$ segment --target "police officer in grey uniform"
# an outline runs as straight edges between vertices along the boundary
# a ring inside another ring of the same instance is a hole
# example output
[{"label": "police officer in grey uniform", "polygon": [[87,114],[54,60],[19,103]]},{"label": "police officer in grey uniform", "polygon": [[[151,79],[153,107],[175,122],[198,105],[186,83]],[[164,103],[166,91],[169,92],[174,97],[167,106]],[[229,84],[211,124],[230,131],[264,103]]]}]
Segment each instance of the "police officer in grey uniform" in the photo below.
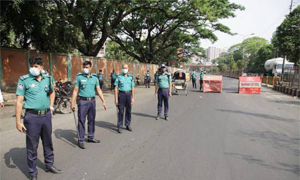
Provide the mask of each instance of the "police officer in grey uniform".
[{"label": "police officer in grey uniform", "polygon": [[124,108],[126,108],[125,119],[125,124],[126,128],[128,131],[132,131],[132,129],[130,125],[131,123],[131,108],[134,103],[134,99],[135,91],[134,87],[135,85],[134,80],[132,75],[128,74],[128,66],[129,65],[125,64],[122,67],[122,74],[118,75],[115,82],[115,103],[118,109],[118,121],[117,128],[118,126],[117,132],[121,134],[122,132],[121,128],[123,124]]},{"label": "police officer in grey uniform", "polygon": [[[18,81],[16,93],[17,97],[16,104],[16,127],[18,131],[27,133],[26,135],[27,163],[28,161],[30,179],[33,180],[37,179],[38,172],[36,167],[37,163],[37,150],[39,142],[39,138],[41,138],[43,146],[46,169],[44,170],[47,172],[51,172],[57,174],[61,174],[63,170],[57,169],[54,165],[54,159],[52,137],[51,138],[52,130],[52,124],[51,120],[54,109],[53,107],[55,95],[54,90],[52,77],[41,73],[43,69],[43,62],[42,58],[38,57],[32,57],[29,62],[30,66],[29,74],[20,77],[19,81]],[[23,106],[23,101],[26,112],[24,119],[24,124],[21,123],[21,114]]]},{"label": "police officer in grey uniform", "polygon": [[79,94],[78,101],[78,130],[79,136],[78,145],[81,149],[85,149],[84,140],[85,142],[85,126],[86,116],[88,119],[88,137],[87,142],[92,143],[100,143],[100,141],[94,138],[95,128],[96,107],[95,94],[95,88],[102,102],[103,108],[106,110],[105,100],[104,99],[103,94],[100,88],[98,79],[97,74],[91,73],[92,62],[86,61],[83,64],[83,73],[79,73],[76,77],[75,87],[72,95],[71,106],[72,110],[75,110],[75,100]]}]

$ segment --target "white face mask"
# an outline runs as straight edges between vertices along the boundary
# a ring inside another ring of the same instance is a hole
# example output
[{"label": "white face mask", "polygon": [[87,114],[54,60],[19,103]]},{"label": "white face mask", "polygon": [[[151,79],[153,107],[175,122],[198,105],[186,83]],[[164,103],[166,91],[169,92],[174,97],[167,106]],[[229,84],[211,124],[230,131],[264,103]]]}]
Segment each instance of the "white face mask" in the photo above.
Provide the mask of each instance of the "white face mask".
[{"label": "white face mask", "polygon": [[122,69],[122,73],[127,74],[128,73],[128,69]]},{"label": "white face mask", "polygon": [[89,74],[89,72],[90,72],[88,68],[84,68],[83,71],[85,74]]},{"label": "white face mask", "polygon": [[29,69],[29,71],[33,76],[37,76],[40,75],[41,72],[38,68],[32,67]]}]

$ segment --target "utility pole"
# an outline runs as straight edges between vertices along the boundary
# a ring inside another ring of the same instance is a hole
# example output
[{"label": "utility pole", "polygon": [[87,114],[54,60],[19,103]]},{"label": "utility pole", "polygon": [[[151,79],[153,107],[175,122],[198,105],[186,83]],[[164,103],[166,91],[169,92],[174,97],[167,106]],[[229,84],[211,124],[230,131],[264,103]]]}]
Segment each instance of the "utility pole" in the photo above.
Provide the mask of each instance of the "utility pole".
[{"label": "utility pole", "polygon": [[[282,75],[281,73],[282,77],[282,82],[284,78],[285,62],[286,58],[286,57],[285,55],[283,59],[282,70]],[[290,14],[292,12],[293,2],[293,0],[291,0],[290,10]]]}]

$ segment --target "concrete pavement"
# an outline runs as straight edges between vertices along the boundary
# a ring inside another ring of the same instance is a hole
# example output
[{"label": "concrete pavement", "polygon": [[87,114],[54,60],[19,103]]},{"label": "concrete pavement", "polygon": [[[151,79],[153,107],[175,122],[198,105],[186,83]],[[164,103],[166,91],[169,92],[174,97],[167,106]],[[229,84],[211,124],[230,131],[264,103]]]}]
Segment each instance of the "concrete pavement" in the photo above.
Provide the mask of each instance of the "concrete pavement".
[{"label": "concrete pavement", "polygon": [[[105,113],[102,109],[99,99],[97,104],[96,131],[96,138],[101,140],[101,144],[86,144],[87,149],[83,150],[78,148],[74,121],[71,114],[65,115],[55,115],[53,119],[53,135],[55,159],[56,166],[64,170],[63,175],[55,175],[44,172],[43,156],[41,144],[39,148],[38,163],[39,179],[56,179],[92,180],[96,179],[113,180],[130,180],[134,179],[143,180],[235,180],[298,180],[299,176],[300,138],[299,132],[300,118],[299,100],[263,87],[261,95],[237,95],[237,87],[238,83],[236,79],[223,78],[223,93],[202,93],[195,89],[189,88],[189,96],[173,96],[170,101],[170,121],[160,120],[155,120],[157,99],[154,95],[154,88],[146,89],[142,87],[137,88],[136,104],[133,109],[133,118],[132,122],[133,132],[124,131],[121,135],[116,133],[116,111],[113,101],[113,94],[105,94],[108,109]],[[1,162],[0,179],[26,179],[27,173],[25,142],[25,136],[16,131],[14,119],[6,115],[1,121]],[[10,107],[4,111],[8,112]]]}]

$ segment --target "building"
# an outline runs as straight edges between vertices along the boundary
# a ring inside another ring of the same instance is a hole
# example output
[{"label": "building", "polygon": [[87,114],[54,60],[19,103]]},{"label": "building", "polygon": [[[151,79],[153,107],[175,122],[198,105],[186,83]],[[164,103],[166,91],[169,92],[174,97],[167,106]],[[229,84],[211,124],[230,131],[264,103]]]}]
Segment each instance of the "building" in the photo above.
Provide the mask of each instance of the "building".
[{"label": "building", "polygon": [[225,52],[225,50],[223,49],[218,48],[214,47],[210,47],[206,50],[207,56],[207,63],[211,63],[211,61],[219,57],[221,53]]}]

